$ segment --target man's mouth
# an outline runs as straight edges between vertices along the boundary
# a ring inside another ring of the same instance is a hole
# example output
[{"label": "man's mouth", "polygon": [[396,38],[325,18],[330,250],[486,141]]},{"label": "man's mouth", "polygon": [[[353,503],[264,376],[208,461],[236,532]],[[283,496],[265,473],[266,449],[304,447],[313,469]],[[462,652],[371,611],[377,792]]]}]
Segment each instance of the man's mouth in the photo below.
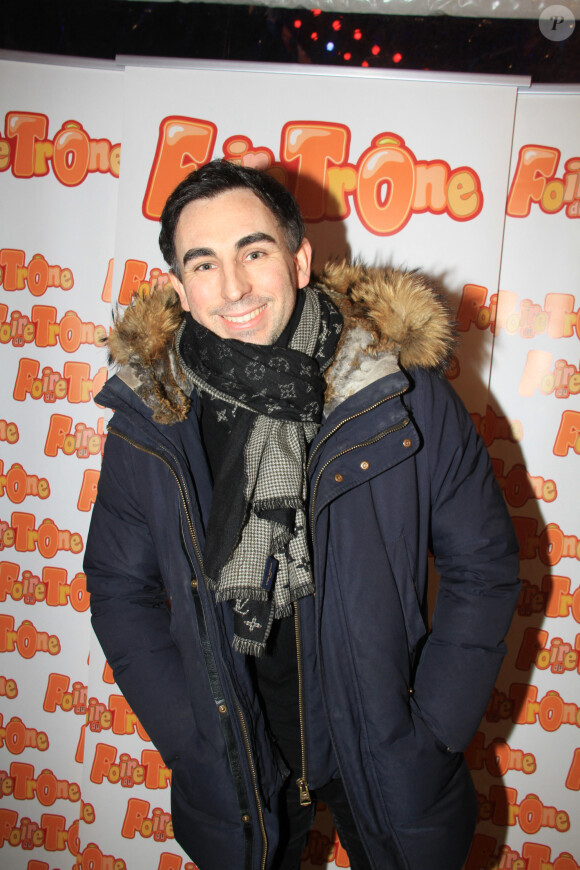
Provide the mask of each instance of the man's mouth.
[{"label": "man's mouth", "polygon": [[250,312],[239,316],[221,314],[222,318],[234,324],[244,324],[250,322],[257,317],[264,311],[267,306],[266,307],[266,303]]}]

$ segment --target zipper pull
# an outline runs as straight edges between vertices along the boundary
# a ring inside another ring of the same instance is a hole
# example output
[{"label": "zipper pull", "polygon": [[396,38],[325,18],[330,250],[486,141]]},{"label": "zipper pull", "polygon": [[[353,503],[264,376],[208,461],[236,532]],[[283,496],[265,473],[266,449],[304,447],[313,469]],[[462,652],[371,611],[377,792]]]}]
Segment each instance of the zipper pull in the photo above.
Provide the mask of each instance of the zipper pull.
[{"label": "zipper pull", "polygon": [[311,805],[312,801],[309,790],[308,785],[305,778],[301,777],[296,781],[298,786],[301,806],[307,806]]}]

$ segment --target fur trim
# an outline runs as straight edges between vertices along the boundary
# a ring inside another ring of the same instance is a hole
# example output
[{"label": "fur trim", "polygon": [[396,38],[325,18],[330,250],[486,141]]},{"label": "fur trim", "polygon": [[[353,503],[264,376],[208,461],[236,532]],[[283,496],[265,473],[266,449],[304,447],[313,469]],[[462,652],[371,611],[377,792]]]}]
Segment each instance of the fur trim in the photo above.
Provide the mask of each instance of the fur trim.
[{"label": "fur trim", "polygon": [[[336,404],[376,377],[395,369],[398,361],[403,368],[419,367],[445,369],[455,346],[452,321],[448,307],[438,292],[419,273],[369,267],[344,261],[328,263],[319,278],[319,285],[340,310],[344,319],[344,327],[334,362],[325,375],[329,384],[326,398]],[[111,361],[121,366],[120,376],[150,407],[157,422],[172,423],[185,419],[189,410],[188,388],[177,364],[174,341],[183,319],[183,312],[173,286],[169,283],[146,298],[137,297],[122,317],[115,316],[115,326],[108,343]],[[361,381],[351,373],[362,368],[365,380]],[[374,374],[369,376],[370,360],[375,360]]]},{"label": "fur trim", "polygon": [[153,412],[153,417],[157,422],[170,424],[186,419],[191,404],[185,390],[185,382],[177,366],[173,349],[174,338],[183,319],[183,311],[173,286],[169,283],[146,298],[136,297],[121,319],[117,313],[115,320],[115,327],[108,341],[110,361],[121,366],[120,376],[137,394]]},{"label": "fur trim", "polygon": [[150,365],[157,357],[166,352],[181,322],[183,315],[179,300],[170,282],[147,297],[136,296],[121,318],[117,312],[115,318],[115,328],[109,340],[109,349],[111,360],[122,366],[128,364],[133,357],[138,357],[144,365]]},{"label": "fur trim", "polygon": [[321,285],[343,314],[346,329],[355,325],[361,326],[373,336],[365,352],[372,356],[384,351],[396,353],[403,368],[419,367],[444,369],[448,363],[454,347],[454,336],[450,312],[442,297],[430,286],[425,278],[416,272],[407,272],[391,269],[372,268],[344,262],[327,264],[320,278]]}]

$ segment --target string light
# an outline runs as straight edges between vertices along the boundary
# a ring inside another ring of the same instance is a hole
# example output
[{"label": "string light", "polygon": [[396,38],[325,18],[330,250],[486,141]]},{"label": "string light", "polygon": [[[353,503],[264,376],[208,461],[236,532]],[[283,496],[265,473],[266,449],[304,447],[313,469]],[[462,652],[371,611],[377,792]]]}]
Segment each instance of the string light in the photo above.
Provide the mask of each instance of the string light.
[{"label": "string light", "polygon": [[340,20],[337,19],[332,22],[332,27],[334,31],[340,31],[342,24]]},{"label": "string light", "polygon": [[300,19],[296,19],[294,22],[294,27],[298,29],[299,28],[302,26],[302,22]]},{"label": "string light", "polygon": [[312,32],[310,37],[313,41],[317,41],[319,37],[317,32]]},{"label": "string light", "polygon": [[397,64],[401,62],[402,58],[402,53],[398,52],[394,54],[392,58],[393,62]]},{"label": "string light", "polygon": [[350,60],[352,56],[350,52],[347,52],[343,54],[344,60],[348,61]]},{"label": "string light", "polygon": [[374,45],[371,50],[371,53],[375,56],[379,54],[380,52],[380,46],[376,45]]},{"label": "string light", "polygon": [[367,61],[363,61],[361,65],[363,67],[368,67],[369,65]]},{"label": "string light", "polygon": [[313,9],[312,12],[313,16],[318,16],[320,15],[322,10],[320,9]]},{"label": "string light", "polygon": [[355,40],[359,40],[362,38],[362,34],[360,30],[361,29],[355,29],[355,30],[353,33],[353,37]]},{"label": "string light", "polygon": [[326,44],[326,50],[330,52],[332,52],[333,51],[335,47],[333,41],[332,43],[331,41]]}]

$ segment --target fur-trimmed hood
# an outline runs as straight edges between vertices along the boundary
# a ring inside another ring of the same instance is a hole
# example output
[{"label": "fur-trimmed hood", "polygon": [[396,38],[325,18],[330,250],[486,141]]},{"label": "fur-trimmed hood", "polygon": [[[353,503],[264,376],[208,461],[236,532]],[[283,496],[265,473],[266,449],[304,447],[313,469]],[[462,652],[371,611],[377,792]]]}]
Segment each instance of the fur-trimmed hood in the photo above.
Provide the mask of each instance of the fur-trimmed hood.
[{"label": "fur-trimmed hood", "polygon": [[[344,327],[333,363],[326,373],[325,409],[328,413],[341,402],[375,380],[402,367],[406,369],[419,368],[444,369],[453,351],[454,339],[451,317],[445,302],[420,273],[368,267],[345,262],[329,263],[314,283],[338,306],[344,319]],[[189,410],[188,385],[175,353],[174,340],[183,318],[183,311],[173,287],[169,283],[146,298],[137,298],[121,317],[117,318],[108,342],[110,361],[121,367],[119,375],[153,411],[154,420],[170,424],[185,419]]]}]

